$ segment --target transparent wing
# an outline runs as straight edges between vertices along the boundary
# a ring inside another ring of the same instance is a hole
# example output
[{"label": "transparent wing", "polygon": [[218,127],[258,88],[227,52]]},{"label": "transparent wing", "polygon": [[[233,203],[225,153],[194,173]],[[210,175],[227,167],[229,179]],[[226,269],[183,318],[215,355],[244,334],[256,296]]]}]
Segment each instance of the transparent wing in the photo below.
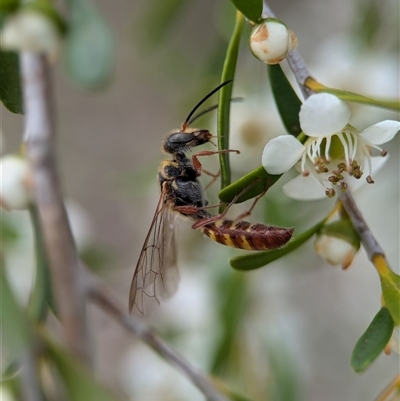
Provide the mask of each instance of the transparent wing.
[{"label": "transparent wing", "polygon": [[174,224],[177,216],[164,201],[164,194],[162,193],[160,197],[154,217],[142,248],[132,281],[130,290],[129,301],[129,311],[133,309],[141,314],[148,314],[158,306],[161,300],[170,297],[176,292],[179,281],[179,274],[176,262],[176,249],[174,237]]}]

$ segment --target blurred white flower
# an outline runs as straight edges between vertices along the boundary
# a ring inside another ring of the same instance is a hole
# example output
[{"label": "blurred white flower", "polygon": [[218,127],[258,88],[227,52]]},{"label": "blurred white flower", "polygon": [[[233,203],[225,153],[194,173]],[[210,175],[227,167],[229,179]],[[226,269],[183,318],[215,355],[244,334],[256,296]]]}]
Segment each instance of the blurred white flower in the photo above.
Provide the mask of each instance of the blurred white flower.
[{"label": "blurred white flower", "polygon": [[1,46],[4,50],[23,51],[27,51],[47,54],[50,61],[56,60],[59,54],[61,45],[61,37],[58,29],[55,24],[46,16],[38,12],[31,10],[24,10],[16,13],[7,18],[0,33],[1,37]]},{"label": "blurred white flower", "polygon": [[301,175],[293,179],[283,187],[284,192],[293,199],[304,200],[322,199],[325,195],[331,197],[336,193],[332,186],[338,186],[341,190],[345,190],[350,182],[349,177],[359,180],[367,167],[368,174],[365,180],[369,183],[373,183],[372,176],[373,168],[376,172],[385,163],[385,159],[378,157],[370,157],[370,147],[380,150],[382,157],[387,154],[378,145],[388,142],[394,137],[400,128],[400,122],[388,120],[378,123],[360,132],[348,124],[351,114],[350,110],[345,102],[330,94],[323,93],[310,96],[302,106],[299,116],[302,130],[308,137],[304,145],[291,135],[282,135],[272,140],[265,146],[262,158],[262,163],[267,172],[273,174],[283,174],[300,160]]},{"label": "blurred white flower", "polygon": [[29,166],[27,160],[20,156],[10,154],[0,158],[0,176],[1,180],[0,185],[0,205],[6,209],[22,210],[27,208],[31,200],[32,180]]},{"label": "blurred white flower", "polygon": [[251,94],[246,96],[244,102],[236,105],[232,108],[230,126],[230,142],[229,147],[241,151],[240,155],[231,157],[232,170],[242,173],[246,173],[260,166],[259,161],[264,147],[267,142],[278,135],[284,129],[278,114],[273,105],[272,98],[264,96]]}]

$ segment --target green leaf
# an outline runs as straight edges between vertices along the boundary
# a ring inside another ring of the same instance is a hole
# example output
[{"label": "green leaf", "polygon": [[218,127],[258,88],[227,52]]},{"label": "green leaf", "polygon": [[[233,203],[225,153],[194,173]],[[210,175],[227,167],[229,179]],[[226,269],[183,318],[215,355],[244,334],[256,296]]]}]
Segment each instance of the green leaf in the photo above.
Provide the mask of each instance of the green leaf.
[{"label": "green leaf", "polygon": [[0,259],[0,277],[1,311],[1,323],[0,327],[2,336],[3,347],[4,345],[12,356],[17,356],[24,352],[30,345],[32,340],[32,334],[29,325],[28,320],[21,307],[15,298],[6,276],[4,262]]},{"label": "green leaf", "polygon": [[400,110],[400,100],[394,100],[376,99],[351,92],[327,87],[312,79],[308,78],[304,85],[311,89],[317,93],[329,93],[334,95],[343,100],[348,101],[380,107],[388,109]]},{"label": "green leaf", "polygon": [[281,337],[279,338],[268,338],[268,345],[267,347],[269,363],[270,379],[267,386],[267,399],[277,401],[299,401],[301,398],[299,388],[300,387],[299,376],[300,369],[294,358],[295,357]]},{"label": "green leaf", "polygon": [[391,338],[394,327],[394,322],[389,311],[386,307],[383,307],[376,315],[366,330],[357,342],[351,356],[351,366],[355,372],[363,372],[375,359],[382,351]]},{"label": "green leaf", "polygon": [[276,64],[277,65],[268,65],[268,72],[272,90],[277,107],[283,123],[288,133],[297,137],[301,131],[299,116],[300,108],[302,104],[296,93],[287,79],[280,65]]},{"label": "green leaf", "polygon": [[263,5],[262,0],[231,0],[237,9],[239,11],[249,20],[256,23],[260,18],[262,13]]},{"label": "green leaf", "polygon": [[388,269],[388,270],[381,274],[380,275],[381,284],[385,305],[388,309],[396,325],[400,325],[400,276]]},{"label": "green leaf", "polygon": [[224,369],[228,364],[229,358],[234,350],[239,326],[244,316],[247,293],[247,284],[246,277],[239,273],[231,274],[228,281],[225,278],[219,287],[218,293],[220,294],[222,303],[218,312],[219,316],[219,320],[222,324],[222,334],[218,342],[211,366],[211,373],[218,375],[222,373]]},{"label": "green leaf", "polygon": [[2,14],[9,13],[14,11],[18,8],[19,4],[19,0],[1,0],[0,3],[0,13]]},{"label": "green leaf", "polygon": [[113,37],[111,31],[103,18],[94,6],[93,6],[86,0],[69,0],[71,8],[71,20],[65,46],[65,62],[67,70],[75,82],[82,87],[89,89],[98,89],[103,87],[110,81],[113,71],[114,65],[113,56],[114,58]]},{"label": "green leaf", "polygon": [[57,344],[56,344],[45,335],[42,336],[42,337],[47,346],[51,359],[64,383],[64,386],[68,396],[67,399],[75,401],[117,401],[117,399],[107,390],[100,385],[86,368],[72,354]]},{"label": "green leaf", "polygon": [[260,268],[280,258],[296,249],[313,236],[326,222],[327,218],[326,217],[308,230],[292,239],[282,248],[268,251],[248,254],[232,258],[230,261],[232,267],[237,270],[252,270]]},{"label": "green leaf", "polygon": [[17,54],[13,52],[8,52],[0,51],[0,98],[6,108],[13,113],[21,114],[23,113],[22,94],[19,70],[19,59]]},{"label": "green leaf", "polygon": [[[138,35],[141,34],[141,40],[149,47],[146,49],[151,51],[152,46],[162,44],[168,36],[168,35],[179,22],[177,20],[184,7],[188,4],[189,0],[170,0],[166,1],[147,2],[148,8],[146,11],[144,17],[142,14],[137,26],[135,26],[135,30]],[[146,35],[142,35],[143,31]]]},{"label": "green leaf", "polygon": [[222,189],[218,195],[221,201],[228,203],[232,201],[234,197],[238,195],[247,188],[247,190],[239,197],[235,203],[240,203],[253,198],[268,190],[273,184],[277,182],[281,175],[272,175],[266,172],[266,170],[261,166],[242,177],[232,184]]},{"label": "green leaf", "polygon": [[34,232],[35,249],[36,259],[36,271],[34,287],[29,300],[28,309],[29,316],[34,320],[44,321],[47,315],[48,310],[50,306],[54,310],[53,300],[51,286],[50,268],[49,267],[44,241],[39,220],[38,211],[36,205],[31,205],[29,209],[32,224]]},{"label": "green leaf", "polygon": [[[232,94],[232,85],[225,85],[219,92],[219,101],[217,127],[218,137],[218,149],[229,149],[229,128],[230,110]],[[243,22],[243,18],[241,14],[237,12],[235,27],[227,50],[221,78],[221,83],[229,80],[233,80],[235,73],[238,54]],[[229,155],[227,153],[219,155],[221,176],[221,189],[229,185],[231,178],[229,162]]]}]

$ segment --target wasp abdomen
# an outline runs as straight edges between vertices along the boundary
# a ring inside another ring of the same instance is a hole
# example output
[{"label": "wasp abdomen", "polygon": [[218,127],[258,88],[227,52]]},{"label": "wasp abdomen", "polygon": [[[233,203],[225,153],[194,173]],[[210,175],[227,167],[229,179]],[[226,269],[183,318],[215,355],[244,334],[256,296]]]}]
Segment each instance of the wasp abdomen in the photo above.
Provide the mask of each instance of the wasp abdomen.
[{"label": "wasp abdomen", "polygon": [[291,239],[294,229],[269,226],[257,223],[252,223],[245,221],[237,222],[225,219],[200,227],[204,234],[216,242],[224,245],[241,249],[252,250],[266,250],[279,248],[286,244]]}]

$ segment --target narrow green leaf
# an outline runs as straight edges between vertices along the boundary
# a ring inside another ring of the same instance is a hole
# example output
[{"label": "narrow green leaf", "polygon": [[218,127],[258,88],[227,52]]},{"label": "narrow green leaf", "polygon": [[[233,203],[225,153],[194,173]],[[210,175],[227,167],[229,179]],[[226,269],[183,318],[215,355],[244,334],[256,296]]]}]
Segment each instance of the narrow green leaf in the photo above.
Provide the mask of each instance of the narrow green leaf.
[{"label": "narrow green leaf", "polygon": [[36,271],[35,282],[28,306],[28,312],[31,318],[36,321],[42,321],[46,318],[49,307],[54,308],[52,295],[50,271],[40,224],[39,223],[39,219],[37,207],[35,205],[31,205],[29,209],[32,224],[34,232],[35,249],[36,259]]},{"label": "narrow green leaf", "polygon": [[268,251],[248,254],[232,258],[230,261],[232,267],[237,270],[252,270],[260,268],[274,261],[295,250],[313,236],[326,222],[327,218],[326,217],[308,230],[292,239],[282,248]]},{"label": "narrow green leaf", "polygon": [[60,346],[56,344],[45,335],[42,336],[42,337],[47,346],[52,361],[55,365],[60,376],[63,381],[69,400],[80,401],[118,401],[115,397],[98,383],[96,381],[89,371],[70,353]]},{"label": "narrow green leaf", "polygon": [[256,23],[260,18],[262,13],[263,5],[262,0],[231,0],[237,9],[239,11],[249,20]]},{"label": "narrow green leaf", "polygon": [[218,293],[220,294],[222,303],[218,312],[219,316],[219,320],[222,324],[222,332],[216,348],[211,366],[211,373],[217,375],[221,374],[228,364],[229,358],[234,350],[235,346],[235,341],[239,325],[242,320],[245,309],[247,290],[247,284],[246,277],[239,273],[231,274],[228,281],[224,278],[218,289]]},{"label": "narrow green leaf", "polygon": [[326,87],[318,82],[309,78],[306,81],[305,85],[309,88],[318,93],[329,93],[334,95],[343,100],[385,108],[387,109],[400,110],[400,101],[398,100],[377,99],[365,96],[355,93],[338,89]]},{"label": "narrow green leaf", "polygon": [[294,358],[293,352],[290,352],[290,348],[281,337],[276,338],[268,338],[268,343],[267,347],[269,363],[270,379],[267,389],[267,399],[277,401],[299,401],[301,398],[299,388],[299,369]]},{"label": "narrow green leaf", "polygon": [[221,201],[228,203],[232,201],[234,197],[238,195],[247,188],[247,189],[238,199],[235,203],[240,203],[253,198],[268,190],[273,184],[277,182],[281,175],[272,175],[266,172],[266,170],[261,166],[242,177],[232,184],[222,189],[218,195]]},{"label": "narrow green leaf", "polygon": [[19,59],[17,54],[13,52],[8,52],[0,51],[0,99],[8,110],[14,113],[21,114],[23,113],[22,94],[19,71]]},{"label": "narrow green leaf", "polygon": [[382,351],[391,338],[394,327],[394,322],[389,311],[386,307],[383,307],[375,316],[366,330],[357,342],[351,356],[351,366],[355,372],[363,372],[375,359]]},{"label": "narrow green leaf", "polygon": [[[219,100],[217,128],[218,134],[218,149],[229,149],[229,130],[230,110],[232,94],[232,85],[225,85],[219,92]],[[221,78],[221,83],[233,79],[235,74],[237,60],[242,29],[243,23],[243,18],[241,14],[237,13],[235,26],[227,51]],[[230,184],[231,179],[230,175],[229,154],[219,154],[220,160],[221,182],[221,188],[223,188]]]},{"label": "narrow green leaf", "polygon": [[81,86],[88,89],[98,89],[106,85],[111,78],[114,66],[114,48],[113,37],[110,29],[103,18],[94,6],[87,0],[69,0],[71,8],[71,20],[65,46],[65,62],[67,70],[76,83]]},{"label": "narrow green leaf", "polygon": [[162,44],[168,36],[168,35],[179,22],[177,20],[181,12],[189,2],[189,0],[167,0],[169,1],[147,2],[148,8],[146,11],[144,17],[143,14],[138,22],[137,20],[138,25],[134,27],[137,34],[145,32],[145,35],[141,34],[140,41],[144,41],[145,45],[148,46],[146,50],[151,50],[152,46]]},{"label": "narrow green leaf", "polygon": [[388,309],[396,325],[400,325],[400,276],[396,274],[390,270],[380,275],[381,284],[385,305]]},{"label": "narrow green leaf", "polygon": [[19,1],[17,0],[1,0],[0,5],[0,13],[2,14],[9,13],[14,11],[18,8],[19,4]]},{"label": "narrow green leaf", "polygon": [[8,282],[6,275],[4,263],[0,259],[0,274],[1,314],[1,323],[0,328],[2,336],[2,342],[11,355],[17,356],[24,352],[29,346],[32,340],[32,335],[27,318],[24,314],[22,309],[16,299]]},{"label": "narrow green leaf", "polygon": [[277,107],[283,123],[288,133],[297,137],[301,131],[299,117],[300,108],[302,104],[296,93],[287,79],[280,65],[276,64],[277,65],[268,65],[268,72],[272,90]]}]

